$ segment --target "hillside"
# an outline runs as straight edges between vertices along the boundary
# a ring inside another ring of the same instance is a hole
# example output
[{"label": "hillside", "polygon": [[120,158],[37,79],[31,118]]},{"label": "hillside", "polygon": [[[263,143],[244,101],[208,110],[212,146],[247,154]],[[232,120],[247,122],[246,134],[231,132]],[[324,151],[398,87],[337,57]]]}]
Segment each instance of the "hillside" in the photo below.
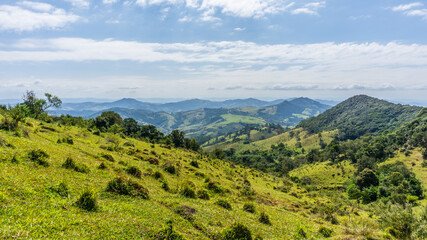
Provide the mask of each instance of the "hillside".
[{"label": "hillside", "polygon": [[414,106],[395,104],[389,102],[364,95],[359,95],[350,98],[343,102],[331,108],[317,116],[300,122],[296,127],[301,127],[312,133],[318,133],[324,131],[330,131],[338,129],[342,139],[355,139],[363,135],[376,134],[389,130],[394,130],[403,123],[413,120],[422,108]]},{"label": "hillside", "polygon": [[[116,108],[106,109],[109,111],[114,111],[118,113],[124,118],[133,118],[142,124],[149,124],[154,125],[162,131],[167,133],[174,129],[179,129],[185,132],[190,137],[204,137],[201,142],[232,132],[238,131],[248,125],[262,125],[266,123],[276,123],[284,126],[293,127],[302,120],[319,114],[330,107],[307,98],[298,98],[290,101],[284,101],[274,106],[262,107],[258,108],[254,107],[220,108],[205,108],[194,110],[171,113],[161,112],[154,112],[143,110],[139,110],[124,108]],[[92,118],[102,114],[99,112],[90,116]]]},{"label": "hillside", "polygon": [[[231,231],[233,224],[239,222],[244,224],[254,236],[270,239],[321,238],[332,234],[336,236],[346,236],[358,233],[350,227],[345,227],[346,223],[361,221],[364,217],[348,212],[345,216],[333,215],[343,224],[335,225],[331,224],[324,215],[312,210],[329,200],[324,196],[312,197],[298,185],[287,182],[283,185],[284,179],[228,163],[193,152],[180,149],[169,149],[157,144],[152,144],[111,134],[102,133],[98,136],[87,129],[53,123],[51,124],[29,119],[19,132],[0,131],[0,212],[3,216],[0,220],[0,238],[22,237],[29,238],[104,238],[108,236],[123,239],[135,238],[150,239],[166,239],[159,237],[168,229],[189,239],[209,239]],[[140,185],[147,195],[124,195],[108,191],[108,184],[117,177]],[[83,193],[88,190],[97,198],[97,210],[87,211],[80,208],[76,204]],[[378,235],[380,231],[371,220],[366,219],[366,223],[371,227],[370,234]],[[248,203],[254,210],[242,210],[243,206]],[[260,222],[259,217],[261,213],[268,219]],[[169,220],[173,221],[171,227],[167,224]]]},{"label": "hillside", "polygon": [[[258,129],[246,128],[248,140],[263,141],[278,137],[280,142],[276,144],[263,143],[262,148],[240,151],[215,149],[210,153],[202,152],[195,140],[185,138],[179,130],[165,136],[152,126],[142,126],[132,119],[123,119],[115,112],[104,113],[94,121],[66,116],[50,117],[30,102],[35,98],[30,98],[21,105],[0,107],[0,238],[60,239],[75,239],[111,238],[124,239],[210,239],[218,240],[257,239],[388,239],[426,239],[427,209],[423,207],[425,182],[424,169],[427,165],[427,116],[425,109],[413,120],[398,127],[395,131],[343,142],[332,138],[334,131],[311,135],[301,128],[285,131],[278,125],[270,124]],[[260,139],[267,134],[277,135],[267,139]],[[38,120],[26,116],[36,116]],[[294,141],[294,146],[287,145]]]}]

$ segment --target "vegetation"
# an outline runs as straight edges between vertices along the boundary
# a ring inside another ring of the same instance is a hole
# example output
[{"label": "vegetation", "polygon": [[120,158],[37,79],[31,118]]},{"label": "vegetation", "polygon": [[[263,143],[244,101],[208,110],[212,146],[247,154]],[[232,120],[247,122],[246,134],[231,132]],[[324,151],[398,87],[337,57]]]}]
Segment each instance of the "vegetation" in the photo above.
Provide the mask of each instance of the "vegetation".
[{"label": "vegetation", "polygon": [[[332,237],[338,239],[426,239],[426,218],[424,188],[427,184],[426,169],[422,167],[425,146],[426,115],[424,109],[412,120],[390,131],[343,142],[339,136],[333,137],[333,131],[310,135],[302,129],[287,130],[270,138],[255,140],[246,146],[260,141],[264,143],[251,149],[236,149],[232,155],[229,147],[209,153],[185,147],[185,136],[176,131],[173,136],[141,137],[142,126],[129,124],[126,133],[126,119],[121,123],[114,113],[104,114],[102,121],[115,123],[98,128],[94,121],[67,116],[34,118],[30,116],[19,121],[15,129],[4,128],[0,130],[0,227],[0,238],[62,239],[71,236],[81,239],[105,238],[140,239],[313,239]],[[62,143],[66,138],[72,139],[74,144]],[[257,129],[251,129],[250,135],[255,137]],[[11,109],[3,108],[4,115]]]}]

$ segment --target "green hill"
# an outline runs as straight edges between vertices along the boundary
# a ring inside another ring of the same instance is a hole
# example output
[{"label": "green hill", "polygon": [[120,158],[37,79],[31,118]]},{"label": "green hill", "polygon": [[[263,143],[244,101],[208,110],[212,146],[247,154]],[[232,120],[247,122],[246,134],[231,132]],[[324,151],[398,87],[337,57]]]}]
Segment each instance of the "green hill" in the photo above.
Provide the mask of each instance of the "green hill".
[{"label": "green hill", "polygon": [[[142,124],[149,124],[154,125],[163,132],[167,133],[175,129],[179,129],[183,131],[190,137],[196,137],[200,143],[204,143],[210,139],[243,129],[247,125],[262,125],[266,123],[273,123],[280,124],[284,126],[293,127],[302,120],[321,113],[331,106],[326,105],[307,98],[298,98],[288,101],[284,101],[276,105],[264,107],[248,107],[226,108],[205,108],[194,110],[171,113],[161,112],[154,112],[143,110],[124,108],[112,108],[107,110],[119,113],[124,118],[133,118]],[[93,118],[101,114],[100,112],[89,116]]]},{"label": "green hill", "polygon": [[414,106],[395,104],[389,102],[364,95],[359,95],[350,98],[343,102],[331,108],[317,116],[300,122],[297,127],[301,127],[312,133],[318,133],[324,131],[329,131],[338,129],[340,131],[342,139],[355,139],[364,135],[377,134],[389,130],[394,130],[403,123],[413,120],[422,108]]}]

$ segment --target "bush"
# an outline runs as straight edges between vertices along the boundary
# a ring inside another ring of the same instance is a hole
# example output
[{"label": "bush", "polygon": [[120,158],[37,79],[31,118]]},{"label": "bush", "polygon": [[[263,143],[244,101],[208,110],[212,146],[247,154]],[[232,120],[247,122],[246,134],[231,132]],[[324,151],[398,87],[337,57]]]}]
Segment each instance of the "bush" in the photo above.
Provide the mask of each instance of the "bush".
[{"label": "bush", "polygon": [[356,184],[359,188],[361,191],[363,188],[367,188],[371,186],[378,186],[379,184],[379,180],[375,173],[370,169],[366,168],[361,172],[360,172],[358,176],[356,178]]},{"label": "bush", "polygon": [[158,171],[157,171],[153,173],[153,177],[156,179],[162,179],[163,177],[162,173]]},{"label": "bush", "polygon": [[225,200],[219,200],[214,204],[216,204],[221,207],[228,210],[231,210],[232,208],[231,204]]},{"label": "bush", "polygon": [[184,240],[187,239],[178,232],[173,229],[172,221],[168,221],[166,224],[166,226],[153,237],[153,239],[160,240]]},{"label": "bush", "polygon": [[199,165],[197,161],[193,160],[190,162],[190,165],[194,167],[199,168]]},{"label": "bush", "polygon": [[218,193],[220,194],[224,192],[224,190],[219,184],[215,182],[209,181],[207,185],[207,189],[213,191],[214,193]]},{"label": "bush", "polygon": [[105,170],[103,169],[107,169],[107,168],[106,164],[102,162],[98,167],[98,169]]},{"label": "bush", "polygon": [[197,196],[199,199],[208,200],[210,199],[210,197],[207,191],[203,190],[199,190],[198,192],[197,190]]},{"label": "bush", "polygon": [[55,187],[51,187],[51,190],[56,193],[60,196],[64,198],[67,198],[69,195],[69,191],[68,186],[64,183],[63,182],[61,183],[57,186]]},{"label": "bush", "polygon": [[423,163],[422,161],[421,165],[423,168],[427,168],[427,160],[423,160]]},{"label": "bush", "polygon": [[85,173],[91,172],[90,171],[89,169],[86,165],[82,164],[76,164],[73,160],[72,158],[68,157],[62,166],[67,169],[72,169],[78,172]]},{"label": "bush", "polygon": [[161,182],[161,188],[165,190],[165,191],[169,191],[170,189],[168,183],[167,184],[166,180],[162,179]]},{"label": "bush", "polygon": [[72,138],[68,136],[65,137],[61,139],[59,139],[58,138],[57,143],[66,143],[72,145],[74,144],[72,143],[74,143]]},{"label": "bush", "polygon": [[254,213],[256,212],[255,205],[251,203],[245,203],[243,207],[243,210],[248,212],[250,213]]},{"label": "bush", "polygon": [[266,224],[267,225],[271,225],[271,222],[268,215],[266,213],[262,212],[261,213],[259,219],[258,219],[260,223]]},{"label": "bush", "polygon": [[128,174],[133,176],[137,178],[141,178],[142,174],[141,170],[138,168],[134,166],[131,166],[127,168],[126,171]]},{"label": "bush", "polygon": [[223,238],[227,240],[252,240],[252,234],[248,227],[240,223],[234,223],[229,229],[225,230],[223,234]]},{"label": "bush", "polygon": [[328,238],[332,236],[333,230],[323,226],[321,227],[320,227],[318,232],[323,236],[326,238]]},{"label": "bush", "polygon": [[92,191],[88,190],[86,190],[80,197],[76,203],[76,206],[87,211],[94,211],[98,209],[97,200],[96,196],[95,195]]},{"label": "bush", "polygon": [[176,172],[176,167],[174,165],[170,164],[166,165],[163,166],[163,167],[165,171],[171,174],[175,174]]},{"label": "bush", "polygon": [[48,163],[46,159],[49,158],[49,155],[44,151],[40,149],[36,150],[32,150],[28,153],[28,157],[30,161],[34,162],[39,165],[46,167],[50,166],[49,165],[49,161]]},{"label": "bush", "polygon": [[181,195],[188,198],[196,198],[196,194],[194,190],[188,185],[185,185],[183,189],[181,191]]},{"label": "bush", "polygon": [[297,238],[307,238],[307,235],[304,229],[303,228],[299,228],[299,229],[296,234]]},{"label": "bush", "polygon": [[102,155],[101,153],[101,157],[111,162],[115,162],[115,160],[112,155],[103,153]]},{"label": "bush", "polygon": [[149,199],[149,193],[147,189],[141,185],[128,179],[124,179],[120,177],[118,177],[108,183],[106,191],[114,193],[121,195],[127,195],[135,197],[140,197],[144,199]]}]

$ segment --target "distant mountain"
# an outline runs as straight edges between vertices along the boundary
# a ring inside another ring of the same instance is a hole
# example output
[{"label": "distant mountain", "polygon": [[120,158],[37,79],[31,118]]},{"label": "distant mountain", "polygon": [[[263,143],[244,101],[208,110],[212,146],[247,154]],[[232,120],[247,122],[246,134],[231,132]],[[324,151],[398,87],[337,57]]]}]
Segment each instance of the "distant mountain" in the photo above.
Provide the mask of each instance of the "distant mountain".
[{"label": "distant mountain", "polygon": [[67,114],[72,115],[76,113],[86,114],[82,117],[87,117],[96,112],[114,108],[125,108],[137,110],[143,110],[155,112],[167,112],[172,113],[207,108],[224,108],[247,107],[263,107],[277,104],[284,100],[264,101],[252,98],[244,99],[237,99],[222,101],[214,101],[198,99],[193,99],[176,102],[159,104],[161,103],[153,103],[143,102],[130,98],[124,98],[120,100],[112,102],[94,102],[72,103],[64,103],[61,110],[50,110],[49,112],[54,115]]},{"label": "distant mountain", "polygon": [[297,127],[301,127],[313,133],[338,129],[342,135],[342,139],[354,139],[364,135],[384,132],[386,130],[393,130],[405,122],[409,122],[415,118],[422,108],[414,106],[395,104],[382,100],[364,95],[358,95],[348,99],[317,116],[300,122]]},{"label": "distant mountain", "polygon": [[[331,107],[307,98],[297,98],[290,101],[283,101],[277,105],[262,107],[255,107],[251,106],[227,108],[202,108],[194,110],[175,112],[165,112],[167,111],[156,112],[139,109],[133,109],[122,107],[110,108],[93,113],[88,117],[95,117],[101,114],[102,111],[114,111],[120,114],[124,118],[133,118],[142,124],[150,124],[155,126],[164,132],[169,132],[174,129],[179,129],[187,133],[189,137],[203,136],[207,137],[215,137],[239,130],[249,124],[256,125],[262,125],[266,123],[275,123],[292,128],[302,120],[319,114]],[[162,106],[163,109],[185,109],[197,105],[202,105],[209,106],[212,102],[205,100],[195,99],[176,103]],[[221,102],[222,106],[229,106],[245,104],[251,104],[256,105],[269,103],[254,99],[244,99],[240,100],[230,100]]]}]

